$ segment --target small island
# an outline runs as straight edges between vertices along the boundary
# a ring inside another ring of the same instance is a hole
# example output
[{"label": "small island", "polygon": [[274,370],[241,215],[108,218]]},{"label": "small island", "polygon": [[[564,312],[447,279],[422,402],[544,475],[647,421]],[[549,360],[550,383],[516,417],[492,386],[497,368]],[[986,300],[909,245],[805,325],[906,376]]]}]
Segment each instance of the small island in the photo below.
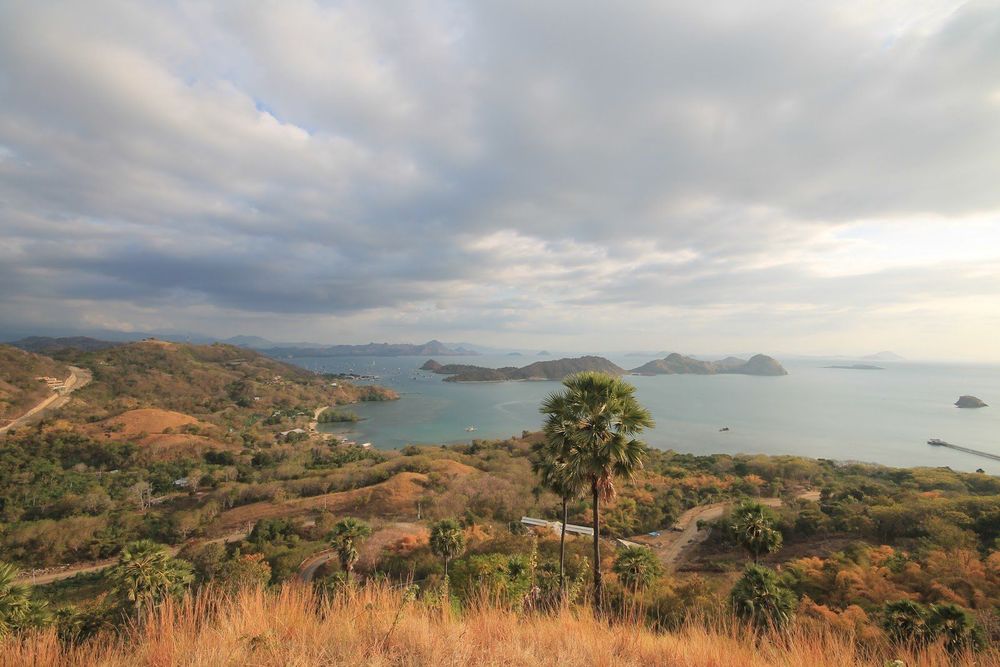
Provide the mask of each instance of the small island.
[{"label": "small island", "polygon": [[488,368],[464,364],[441,364],[432,359],[426,362],[420,369],[443,375],[448,375],[447,382],[500,382],[514,380],[560,380],[569,375],[583,371],[598,371],[622,376],[626,371],[603,357],[589,356],[576,358],[568,358],[550,361],[539,361],[520,368],[514,367]]},{"label": "small island", "polygon": [[989,407],[986,403],[977,397],[969,395],[962,395],[954,404],[959,408],[976,408]]},{"label": "small island", "polygon": [[779,362],[770,356],[759,354],[753,356],[748,360],[732,357],[716,361],[704,361],[676,353],[672,353],[665,358],[652,361],[630,371],[632,374],[641,375],[685,374],[711,375],[718,374],[738,374],[764,376],[787,376],[787,372]]},{"label": "small island", "polygon": [[883,370],[885,368],[869,364],[854,364],[852,365],[835,365],[827,366],[824,368],[837,369],[862,370]]}]

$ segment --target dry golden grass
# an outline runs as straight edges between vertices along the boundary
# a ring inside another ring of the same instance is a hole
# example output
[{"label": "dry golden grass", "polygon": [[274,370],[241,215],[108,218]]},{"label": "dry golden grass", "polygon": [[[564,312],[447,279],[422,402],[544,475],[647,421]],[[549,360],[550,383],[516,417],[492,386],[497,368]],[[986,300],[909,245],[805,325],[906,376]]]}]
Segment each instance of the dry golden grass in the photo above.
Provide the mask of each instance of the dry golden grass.
[{"label": "dry golden grass", "polygon": [[152,408],[131,410],[96,423],[91,427],[98,432],[110,432],[113,439],[119,440],[132,439],[140,435],[165,433],[168,429],[175,430],[187,425],[196,425],[200,427],[208,427],[192,416],[177,412]]},{"label": "dry golden grass", "polygon": [[483,604],[458,616],[419,602],[403,602],[400,593],[372,585],[331,601],[322,601],[306,588],[291,585],[274,594],[257,590],[244,591],[230,599],[209,593],[180,603],[165,605],[139,629],[121,638],[101,638],[76,647],[61,647],[51,631],[0,643],[0,665],[77,665],[134,666],[297,665],[447,665],[483,667],[495,665],[636,666],[720,667],[724,666],[843,667],[885,664],[886,659],[901,659],[908,667],[981,666],[1000,665],[996,651],[951,659],[937,647],[915,654],[882,646],[862,652],[850,641],[837,635],[796,633],[779,641],[773,638],[755,642],[738,630],[715,631],[694,624],[677,633],[656,634],[631,623],[608,624],[597,621],[585,610],[569,610],[553,615],[516,614]]}]

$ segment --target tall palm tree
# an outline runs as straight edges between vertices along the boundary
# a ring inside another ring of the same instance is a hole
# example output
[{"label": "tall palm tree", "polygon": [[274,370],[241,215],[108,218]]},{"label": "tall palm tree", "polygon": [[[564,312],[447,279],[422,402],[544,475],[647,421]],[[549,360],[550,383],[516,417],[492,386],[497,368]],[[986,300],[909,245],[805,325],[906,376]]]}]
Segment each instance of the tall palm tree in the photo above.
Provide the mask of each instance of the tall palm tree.
[{"label": "tall palm tree", "polygon": [[566,391],[546,398],[541,410],[546,415],[544,429],[546,436],[562,440],[565,444],[565,465],[568,478],[588,481],[592,497],[594,601],[595,609],[600,613],[603,608],[603,586],[600,556],[600,502],[612,500],[616,496],[615,478],[632,479],[643,466],[645,447],[636,437],[643,429],[655,426],[651,415],[634,397],[635,388],[618,377],[598,372],[583,372],[568,377],[563,381]]},{"label": "tall palm tree", "polygon": [[622,585],[636,593],[641,588],[647,587],[657,579],[663,572],[662,564],[657,556],[650,548],[643,546],[634,546],[622,549],[618,554],[613,567]]},{"label": "tall palm tree", "polygon": [[139,540],[126,545],[119,556],[119,562],[109,573],[109,578],[123,608],[134,613],[140,618],[144,609],[153,606],[169,596],[179,595],[193,579],[191,567],[186,561],[174,558],[160,545],[150,540]]},{"label": "tall palm tree", "polygon": [[559,572],[558,570],[560,596],[564,598],[566,593],[565,574],[565,551],[566,525],[568,521],[568,502],[580,495],[584,480],[570,476],[565,457],[568,450],[568,442],[564,436],[553,434],[546,437],[545,441],[535,446],[531,469],[539,476],[542,486],[560,497],[562,506],[560,540]]},{"label": "tall palm tree", "polygon": [[329,537],[332,546],[337,553],[339,562],[346,575],[346,581],[350,585],[354,566],[359,558],[358,547],[362,541],[371,534],[371,528],[366,522],[352,517],[348,517],[338,522],[333,528]]},{"label": "tall palm tree", "polygon": [[751,555],[755,565],[759,562],[760,556],[778,551],[783,542],[781,533],[773,527],[774,515],[769,509],[757,502],[743,502],[734,512],[732,519],[731,528],[738,543]]},{"label": "tall palm tree", "polygon": [[464,553],[466,545],[465,535],[459,523],[453,519],[444,519],[432,525],[430,536],[430,546],[433,553],[444,560],[444,576],[447,581],[450,561]]}]

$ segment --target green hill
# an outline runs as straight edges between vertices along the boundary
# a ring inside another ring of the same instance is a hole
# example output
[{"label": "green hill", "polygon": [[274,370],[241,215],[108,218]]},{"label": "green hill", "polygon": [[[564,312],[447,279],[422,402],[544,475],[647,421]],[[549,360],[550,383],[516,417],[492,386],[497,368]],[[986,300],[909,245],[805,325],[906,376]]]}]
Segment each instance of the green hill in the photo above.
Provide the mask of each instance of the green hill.
[{"label": "green hill", "polygon": [[52,359],[7,345],[0,344],[0,425],[6,420],[16,418],[50,394],[52,390],[38,377],[52,377],[62,380],[68,377],[69,371],[64,365]]}]

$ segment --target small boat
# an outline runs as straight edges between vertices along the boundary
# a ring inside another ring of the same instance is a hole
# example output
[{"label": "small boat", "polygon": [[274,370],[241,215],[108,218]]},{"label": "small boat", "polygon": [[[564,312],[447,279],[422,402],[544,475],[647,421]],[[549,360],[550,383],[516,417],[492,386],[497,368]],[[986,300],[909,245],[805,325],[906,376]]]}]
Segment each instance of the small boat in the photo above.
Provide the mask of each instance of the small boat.
[{"label": "small boat", "polygon": [[475,426],[471,426],[471,425],[465,428],[466,433],[467,432],[474,432],[477,430]]},{"label": "small boat", "polygon": [[730,431],[730,428],[727,426],[719,429],[720,432],[726,432]]},{"label": "small boat", "polygon": [[934,446],[945,446],[950,444],[938,438],[932,438],[927,441],[927,444]]}]

